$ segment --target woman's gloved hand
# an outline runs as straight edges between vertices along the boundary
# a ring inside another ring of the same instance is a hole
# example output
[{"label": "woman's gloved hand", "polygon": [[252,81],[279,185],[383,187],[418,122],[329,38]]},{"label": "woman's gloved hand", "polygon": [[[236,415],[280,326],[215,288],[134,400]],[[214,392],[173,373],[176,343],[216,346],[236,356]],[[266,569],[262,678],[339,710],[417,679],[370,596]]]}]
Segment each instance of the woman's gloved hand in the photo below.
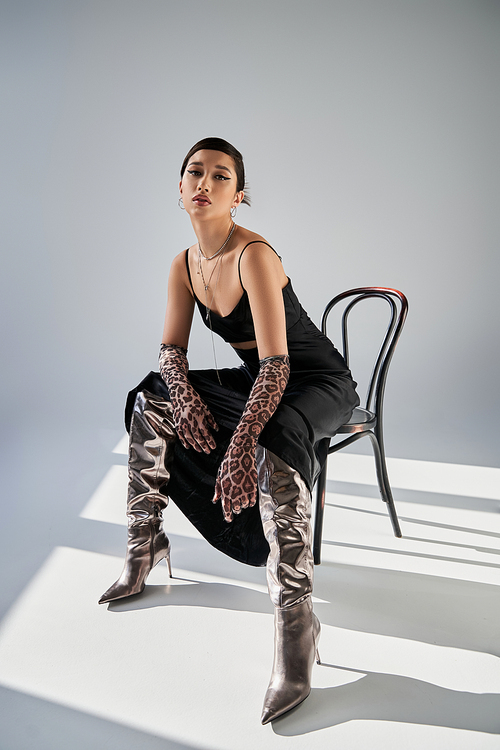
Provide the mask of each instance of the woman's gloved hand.
[{"label": "woman's gloved hand", "polygon": [[187,376],[189,368],[185,349],[174,345],[168,345],[162,344],[160,348],[159,362],[160,374],[168,387],[173,410],[173,417],[177,433],[182,444],[187,449],[192,448],[197,451],[208,453],[217,446],[210,430],[218,430],[217,424],[208,407],[190,383]]},{"label": "woman's gloved hand", "polygon": [[255,452],[258,438],[267,423],[278,407],[287,384],[290,372],[289,356],[281,355],[266,358],[260,361],[260,369],[251,391],[243,414],[231,440],[218,472],[213,501],[215,503],[221,500],[225,520],[231,523],[234,513],[238,514],[244,509],[255,505],[257,501],[257,474]]},{"label": "woman's gloved hand", "polygon": [[229,522],[233,520],[233,513],[239,514],[241,510],[255,505],[257,501],[257,473],[255,453],[257,441],[244,436],[239,436],[232,439],[219,469],[215,487],[214,503],[221,501],[225,520]]}]

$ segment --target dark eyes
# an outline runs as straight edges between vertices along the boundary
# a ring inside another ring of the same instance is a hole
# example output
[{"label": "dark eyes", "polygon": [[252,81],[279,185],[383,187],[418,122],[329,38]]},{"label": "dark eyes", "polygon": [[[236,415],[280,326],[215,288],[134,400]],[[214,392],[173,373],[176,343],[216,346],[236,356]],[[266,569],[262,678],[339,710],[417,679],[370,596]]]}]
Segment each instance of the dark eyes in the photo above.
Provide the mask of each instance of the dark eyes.
[{"label": "dark eyes", "polygon": [[[227,176],[222,174],[216,174],[213,178],[223,181],[225,181],[230,179],[231,178]],[[195,177],[196,177],[200,176],[200,172],[196,170],[187,170],[189,174]]]}]

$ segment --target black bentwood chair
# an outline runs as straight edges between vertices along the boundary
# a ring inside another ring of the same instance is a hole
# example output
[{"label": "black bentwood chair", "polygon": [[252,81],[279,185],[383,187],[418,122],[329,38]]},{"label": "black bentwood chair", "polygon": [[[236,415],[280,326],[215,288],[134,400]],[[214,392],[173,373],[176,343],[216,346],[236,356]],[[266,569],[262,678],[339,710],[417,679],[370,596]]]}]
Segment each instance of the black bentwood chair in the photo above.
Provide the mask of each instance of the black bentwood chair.
[{"label": "black bentwood chair", "polygon": [[[326,334],[327,320],[332,308],[339,303],[354,297],[346,305],[342,315],[342,333],[343,355],[349,367],[348,316],[352,309],[361,301],[373,298],[379,298],[386,301],[390,308],[389,323],[380,347],[369,383],[365,408],[355,408],[350,420],[338,430],[338,434],[350,435],[339,442],[329,446],[328,455],[338,451],[365,436],[369,437],[373,448],[380,494],[388,509],[396,538],[402,536],[387,473],[384,449],[382,420],[384,393],[389,366],[407,316],[408,304],[406,297],[398,290],[380,287],[365,287],[350,290],[339,294],[329,302],[322,316],[321,331]],[[317,483],[316,510],[314,528],[314,564],[319,565],[321,561],[321,546],[328,456]]]}]

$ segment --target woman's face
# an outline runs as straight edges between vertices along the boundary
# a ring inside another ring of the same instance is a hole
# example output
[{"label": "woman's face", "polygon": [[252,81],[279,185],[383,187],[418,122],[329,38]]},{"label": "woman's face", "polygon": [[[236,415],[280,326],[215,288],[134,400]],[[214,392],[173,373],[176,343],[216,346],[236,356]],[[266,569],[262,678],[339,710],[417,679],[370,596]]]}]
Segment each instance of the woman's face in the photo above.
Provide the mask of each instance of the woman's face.
[{"label": "woman's face", "polygon": [[224,216],[228,216],[232,207],[238,206],[244,196],[243,191],[236,192],[237,178],[234,163],[232,157],[220,151],[208,150],[200,150],[193,155],[187,165],[179,186],[184,206],[191,218],[202,219],[218,218]]}]

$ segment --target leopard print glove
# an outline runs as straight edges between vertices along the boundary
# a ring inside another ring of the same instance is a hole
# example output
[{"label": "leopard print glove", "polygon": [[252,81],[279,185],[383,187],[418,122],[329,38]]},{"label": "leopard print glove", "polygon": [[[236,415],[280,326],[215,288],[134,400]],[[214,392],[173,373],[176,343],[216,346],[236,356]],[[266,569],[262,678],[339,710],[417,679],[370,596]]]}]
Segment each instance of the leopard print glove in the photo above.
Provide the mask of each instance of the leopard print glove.
[{"label": "leopard print glove", "polygon": [[193,448],[198,452],[210,453],[217,445],[209,429],[218,430],[216,421],[205,403],[187,379],[188,371],[187,351],[180,346],[162,344],[160,348],[159,362],[160,374],[168,387],[173,410],[173,417],[177,433],[182,444],[186,449]]},{"label": "leopard print glove", "polygon": [[251,391],[243,414],[231,440],[224,458],[219,468],[215,488],[214,503],[221,500],[224,517],[227,522],[231,522],[234,514],[239,514],[241,510],[256,504],[257,498],[257,473],[255,453],[258,437],[267,423],[278,407],[287,384],[290,372],[289,356],[284,355],[265,358],[260,361],[260,369]]}]

